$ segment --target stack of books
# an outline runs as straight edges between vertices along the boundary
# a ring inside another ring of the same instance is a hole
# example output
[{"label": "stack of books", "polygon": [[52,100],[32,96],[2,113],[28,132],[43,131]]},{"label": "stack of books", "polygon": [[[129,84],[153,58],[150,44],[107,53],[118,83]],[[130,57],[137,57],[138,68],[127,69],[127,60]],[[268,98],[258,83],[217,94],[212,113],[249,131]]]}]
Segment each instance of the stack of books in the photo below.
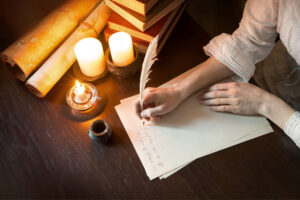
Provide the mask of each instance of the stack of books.
[{"label": "stack of books", "polygon": [[170,34],[175,26],[183,11],[185,6],[184,0],[105,0],[105,4],[111,8],[113,12],[107,22],[107,27],[104,31],[106,41],[113,33],[122,31],[126,32],[132,36],[133,42],[136,45],[140,52],[145,53],[147,49],[149,44],[153,38],[159,35],[158,48],[158,52],[161,50]]}]

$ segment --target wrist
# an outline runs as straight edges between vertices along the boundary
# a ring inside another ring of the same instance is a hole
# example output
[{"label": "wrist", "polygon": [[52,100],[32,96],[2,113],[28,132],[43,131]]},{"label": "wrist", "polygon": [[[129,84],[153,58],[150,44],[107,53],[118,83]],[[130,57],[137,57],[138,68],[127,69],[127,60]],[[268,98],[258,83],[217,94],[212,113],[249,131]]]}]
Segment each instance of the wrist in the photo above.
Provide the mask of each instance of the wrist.
[{"label": "wrist", "polygon": [[278,126],[282,129],[284,129],[286,123],[289,118],[295,111],[295,110],[282,100],[276,96],[266,92],[266,93],[261,99],[261,104],[259,107],[258,113],[264,116],[272,121]]},{"label": "wrist", "polygon": [[265,92],[264,92],[261,99],[260,98],[260,102],[258,108],[258,114],[262,115],[268,118],[269,118],[269,116],[271,112],[272,108],[271,109],[272,104],[275,100],[275,96],[269,93]]},{"label": "wrist", "polygon": [[179,84],[177,83],[173,85],[173,88],[175,92],[177,95],[176,95],[178,98],[179,102],[182,102],[186,97],[186,90],[182,84]]}]

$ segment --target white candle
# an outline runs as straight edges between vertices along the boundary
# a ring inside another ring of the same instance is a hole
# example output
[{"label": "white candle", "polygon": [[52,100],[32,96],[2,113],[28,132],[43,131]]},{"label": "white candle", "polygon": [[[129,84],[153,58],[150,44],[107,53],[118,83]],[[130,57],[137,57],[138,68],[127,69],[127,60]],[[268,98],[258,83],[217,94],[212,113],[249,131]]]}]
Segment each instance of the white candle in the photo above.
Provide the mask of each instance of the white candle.
[{"label": "white candle", "polygon": [[134,53],[132,43],[132,39],[130,35],[124,32],[119,32],[112,34],[109,39],[109,46],[113,63],[120,66],[124,66],[130,64],[134,59]]},{"label": "white candle", "polygon": [[74,52],[79,64],[81,70],[83,74],[90,77],[94,77],[99,75],[105,71],[106,65],[104,57],[104,54],[102,45],[100,41],[94,38],[85,38],[81,40],[75,45]]},{"label": "white candle", "polygon": [[86,92],[86,88],[84,84],[80,83],[76,80],[76,84],[74,90],[74,94],[75,96],[74,101],[77,103],[85,103],[89,100],[90,96],[90,93]]}]

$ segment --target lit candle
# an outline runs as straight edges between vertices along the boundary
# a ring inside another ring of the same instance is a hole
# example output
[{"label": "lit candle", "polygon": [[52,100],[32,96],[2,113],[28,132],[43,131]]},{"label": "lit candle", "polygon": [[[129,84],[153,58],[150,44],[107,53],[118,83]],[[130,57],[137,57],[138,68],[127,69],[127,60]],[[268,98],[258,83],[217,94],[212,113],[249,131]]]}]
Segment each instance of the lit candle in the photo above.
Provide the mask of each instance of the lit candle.
[{"label": "lit candle", "polygon": [[74,52],[79,64],[81,70],[83,74],[89,77],[94,77],[98,76],[104,72],[105,72],[106,64],[105,62],[103,49],[102,45],[100,41],[94,38],[85,38],[81,40],[75,45]]},{"label": "lit candle", "polygon": [[74,88],[74,94],[75,96],[74,101],[77,103],[84,103],[88,102],[88,101],[90,98],[90,94],[87,90],[86,92],[86,88],[84,84],[80,83],[76,80],[76,86]]},{"label": "lit candle", "polygon": [[112,59],[113,63],[120,66],[125,66],[133,62],[134,58],[133,46],[132,45],[132,40],[130,35],[124,32],[118,32],[113,34],[112,34],[109,39],[109,46]]},{"label": "lit candle", "polygon": [[95,86],[89,83],[81,83],[76,80],[76,84],[67,91],[66,98],[67,104],[72,108],[78,111],[88,110],[89,109],[94,105],[96,104],[97,100],[97,94],[98,96],[97,90]]}]

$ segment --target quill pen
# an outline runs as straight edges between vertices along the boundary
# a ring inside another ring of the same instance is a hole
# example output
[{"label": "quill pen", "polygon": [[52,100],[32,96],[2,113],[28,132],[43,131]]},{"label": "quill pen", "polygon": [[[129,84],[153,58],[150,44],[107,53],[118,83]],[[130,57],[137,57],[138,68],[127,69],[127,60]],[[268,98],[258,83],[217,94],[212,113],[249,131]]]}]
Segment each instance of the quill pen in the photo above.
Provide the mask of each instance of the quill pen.
[{"label": "quill pen", "polygon": [[145,55],[144,60],[142,65],[142,69],[141,71],[139,91],[140,93],[140,103],[141,109],[143,109],[143,105],[142,107],[144,97],[144,93],[145,87],[147,83],[150,79],[149,76],[151,72],[151,67],[157,59],[157,47],[158,39],[159,35],[157,35],[151,42],[149,45]]}]

